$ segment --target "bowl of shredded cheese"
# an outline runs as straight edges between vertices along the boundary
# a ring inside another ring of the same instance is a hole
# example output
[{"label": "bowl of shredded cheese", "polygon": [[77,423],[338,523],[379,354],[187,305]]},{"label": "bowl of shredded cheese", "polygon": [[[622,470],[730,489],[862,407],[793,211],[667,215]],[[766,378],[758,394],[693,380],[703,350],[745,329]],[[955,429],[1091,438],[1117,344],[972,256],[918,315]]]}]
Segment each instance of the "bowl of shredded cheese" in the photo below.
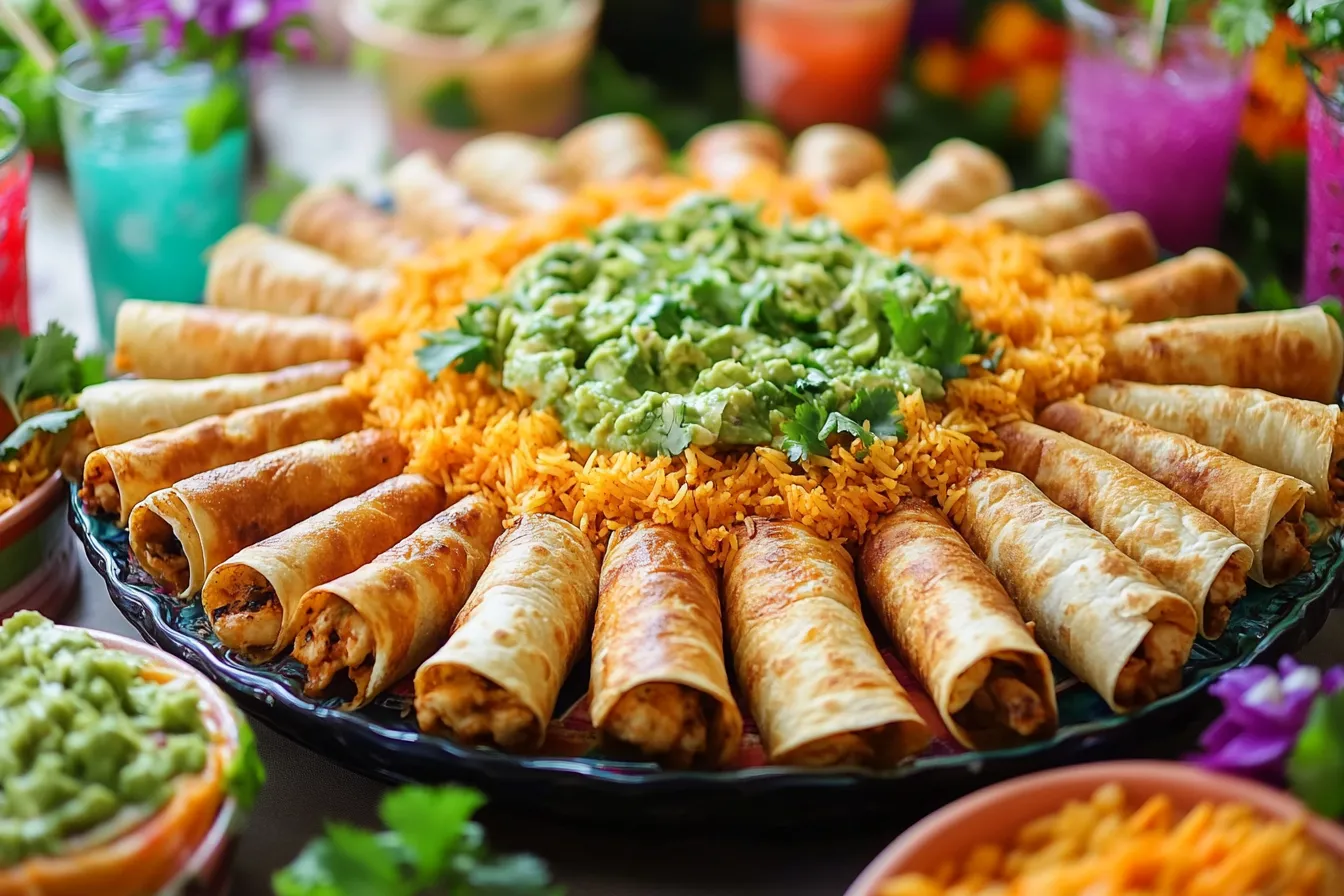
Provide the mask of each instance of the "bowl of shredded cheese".
[{"label": "bowl of shredded cheese", "polygon": [[1252,896],[1259,893],[1322,896],[1344,893],[1344,828],[1315,815],[1288,794],[1263,785],[1173,762],[1132,761],[1090,764],[1026,776],[963,798],[915,825],[877,857],[847,891],[847,896],[1066,896],[1085,893],[1100,896]]}]

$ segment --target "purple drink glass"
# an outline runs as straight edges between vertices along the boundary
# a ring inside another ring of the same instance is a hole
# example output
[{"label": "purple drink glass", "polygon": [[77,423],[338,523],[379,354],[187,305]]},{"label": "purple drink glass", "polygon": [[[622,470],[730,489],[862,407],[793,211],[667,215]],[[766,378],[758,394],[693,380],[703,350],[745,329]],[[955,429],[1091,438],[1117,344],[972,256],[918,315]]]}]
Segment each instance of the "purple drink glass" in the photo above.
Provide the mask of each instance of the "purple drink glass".
[{"label": "purple drink glass", "polygon": [[1096,187],[1117,210],[1135,210],[1147,218],[1163,247],[1178,252],[1217,242],[1232,158],[1239,138],[1240,122],[1249,84],[1250,58],[1228,54],[1205,23],[1168,28],[1160,57],[1153,61],[1151,25],[1142,17],[1112,14],[1084,0],[1063,0],[1073,35],[1067,70],[1065,102],[1070,123],[1072,176]]},{"label": "purple drink glass", "polygon": [[1344,296],[1344,199],[1344,105],[1337,96],[1339,61],[1320,69],[1308,64],[1309,91],[1307,114],[1308,133],[1307,226],[1304,284],[1304,300],[1311,302],[1330,296]]}]

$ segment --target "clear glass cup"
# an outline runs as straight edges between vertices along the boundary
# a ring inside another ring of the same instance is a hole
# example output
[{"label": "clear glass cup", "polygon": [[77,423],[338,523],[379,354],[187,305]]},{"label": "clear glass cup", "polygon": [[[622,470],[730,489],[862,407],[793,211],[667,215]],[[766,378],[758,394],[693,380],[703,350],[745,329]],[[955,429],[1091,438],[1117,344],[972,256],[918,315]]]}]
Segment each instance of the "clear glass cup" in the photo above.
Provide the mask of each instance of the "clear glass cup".
[{"label": "clear glass cup", "polygon": [[1307,156],[1308,160],[1306,249],[1303,291],[1305,301],[1316,301],[1329,296],[1344,297],[1344,107],[1338,95],[1340,59],[1307,63],[1307,73],[1310,86],[1307,111]]},{"label": "clear glass cup", "polygon": [[1168,28],[1160,57],[1154,61],[1150,21],[1140,16],[1112,13],[1084,0],[1063,0],[1073,35],[1066,75],[1065,106],[1069,118],[1072,176],[1095,186],[1117,209],[1137,211],[1147,217],[1161,245],[1175,252],[1217,243],[1229,176],[1249,84],[1250,58],[1227,54],[1205,22]]},{"label": "clear glass cup", "polygon": [[30,314],[26,249],[29,190],[33,160],[25,140],[24,120],[19,110],[8,100],[0,96],[0,326],[13,326],[26,336],[30,329]]},{"label": "clear glass cup", "polygon": [[880,120],[885,92],[894,75],[905,41],[911,10],[911,0],[738,0],[739,60],[744,98],[786,131],[795,133],[815,124],[833,122],[872,129]]},{"label": "clear glass cup", "polygon": [[102,341],[111,345],[117,308],[127,298],[190,302],[200,302],[206,277],[206,250],[242,221],[249,138],[245,128],[230,129],[212,147],[197,153],[189,146],[185,110],[211,93],[224,77],[242,77],[238,74],[220,75],[205,63],[170,70],[159,60],[134,51],[130,63],[116,76],[110,77],[82,45],[64,53],[56,86],[65,157],[86,242]]}]

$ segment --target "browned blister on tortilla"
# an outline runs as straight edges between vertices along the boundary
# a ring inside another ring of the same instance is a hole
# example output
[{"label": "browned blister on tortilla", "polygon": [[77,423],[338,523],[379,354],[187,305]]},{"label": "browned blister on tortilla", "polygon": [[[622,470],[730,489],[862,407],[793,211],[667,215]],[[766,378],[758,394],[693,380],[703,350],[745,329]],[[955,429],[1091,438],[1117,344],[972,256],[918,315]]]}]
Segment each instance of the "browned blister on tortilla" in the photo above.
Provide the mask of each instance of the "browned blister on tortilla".
[{"label": "browned blister on tortilla", "polygon": [[1058,726],[1053,678],[1048,657],[1035,641],[1031,629],[999,582],[941,513],[919,498],[906,498],[882,521],[864,545],[860,563],[866,596],[906,663],[931,696],[950,732],[969,749],[997,749],[1051,736]]}]

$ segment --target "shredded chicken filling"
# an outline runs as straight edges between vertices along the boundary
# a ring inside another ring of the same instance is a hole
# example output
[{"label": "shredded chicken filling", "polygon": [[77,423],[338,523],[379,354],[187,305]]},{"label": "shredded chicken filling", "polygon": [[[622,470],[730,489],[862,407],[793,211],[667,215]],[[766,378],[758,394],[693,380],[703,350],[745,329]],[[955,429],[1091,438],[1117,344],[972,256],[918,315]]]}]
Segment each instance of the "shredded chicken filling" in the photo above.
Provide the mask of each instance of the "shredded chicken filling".
[{"label": "shredded chicken filling", "polygon": [[709,719],[713,710],[705,704],[713,702],[698,690],[675,683],[658,682],[640,685],[623,696],[613,708],[603,725],[603,734],[636,749],[641,754],[674,767],[687,767],[707,751],[709,743]]},{"label": "shredded chicken filling", "polygon": [[1029,671],[1017,663],[995,658],[970,700],[954,717],[958,724],[970,731],[982,730],[1003,726],[1024,737],[1031,735],[1048,722],[1048,714],[1039,693],[1026,679]]},{"label": "shredded chicken filling", "polygon": [[161,519],[156,519],[155,530],[144,542],[144,556],[139,558],[148,573],[159,583],[165,584],[178,592],[183,591],[190,582],[190,564],[180,541],[167,523]]},{"label": "shredded chicken filling", "polygon": [[241,594],[226,604],[216,608],[210,613],[213,627],[223,643],[234,649],[270,648],[279,636],[283,619],[283,610],[273,589],[267,584],[248,583],[243,589]]},{"label": "shredded chicken filling", "polygon": [[1186,652],[1184,648],[1186,634],[1179,626],[1165,622],[1156,622],[1138,649],[1121,670],[1115,686],[1115,703],[1123,708],[1143,705],[1179,689]]},{"label": "shredded chicken filling", "polygon": [[482,677],[471,673],[461,673],[453,676],[425,692],[417,702],[417,711],[421,728],[432,729],[438,723],[448,728],[458,740],[478,744],[493,743],[506,750],[516,751],[534,747],[539,735],[537,720],[529,709],[505,689]]},{"label": "shredded chicken filling", "polygon": [[355,699],[362,702],[371,676],[376,647],[372,632],[367,623],[344,599],[332,598],[316,613],[296,637],[293,656],[306,666],[308,675],[305,693],[315,697],[330,688],[340,673],[345,672],[356,690]]},{"label": "shredded chicken filling", "polygon": [[1305,525],[1299,521],[1290,521],[1286,519],[1280,521],[1272,530],[1264,546],[1263,553],[1263,570],[1266,579],[1271,582],[1279,582],[1292,577],[1303,570],[1310,561],[1310,553],[1307,545],[1308,535]]},{"label": "shredded chicken filling", "polygon": [[842,732],[806,744],[791,752],[786,759],[790,764],[807,767],[863,766],[871,766],[876,763],[877,755],[868,732]]},{"label": "shredded chicken filling", "polygon": [[1232,606],[1246,593],[1245,574],[1228,561],[1218,572],[1207,594],[1204,609],[1204,627],[1209,637],[1216,638],[1223,632],[1230,618]]},{"label": "shredded chicken filling", "polygon": [[110,470],[106,466],[98,465],[91,473],[79,491],[79,496],[87,511],[95,514],[116,515],[120,514],[120,494]]}]

